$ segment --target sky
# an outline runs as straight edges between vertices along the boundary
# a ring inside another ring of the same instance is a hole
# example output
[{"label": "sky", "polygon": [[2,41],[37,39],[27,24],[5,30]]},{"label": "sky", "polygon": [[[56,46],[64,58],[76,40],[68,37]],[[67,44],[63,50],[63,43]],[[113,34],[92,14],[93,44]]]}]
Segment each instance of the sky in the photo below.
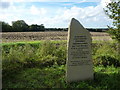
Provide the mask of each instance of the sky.
[{"label": "sky", "polygon": [[43,24],[47,28],[68,28],[69,25],[72,18],[76,18],[85,28],[106,28],[108,24],[109,25],[111,26],[112,24],[112,20],[109,19],[107,15],[106,16],[103,10],[104,7],[111,1],[109,0],[0,0],[0,21],[4,21],[12,25],[12,21],[23,20],[29,25],[34,24],[39,24],[37,25]]}]

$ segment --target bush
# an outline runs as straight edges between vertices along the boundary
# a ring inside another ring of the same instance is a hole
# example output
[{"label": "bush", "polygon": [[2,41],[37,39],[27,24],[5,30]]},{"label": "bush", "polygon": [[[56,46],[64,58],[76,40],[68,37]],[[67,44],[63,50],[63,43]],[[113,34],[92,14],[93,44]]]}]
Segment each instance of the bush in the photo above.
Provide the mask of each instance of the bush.
[{"label": "bush", "polygon": [[30,67],[42,67],[51,66],[55,64],[60,65],[61,65],[65,64],[66,60],[66,46],[65,48],[62,44],[60,45],[59,46],[52,42],[51,42],[46,41],[38,45],[26,44],[22,44],[8,45],[4,45],[2,49],[2,56],[3,70],[9,70],[7,71],[14,70],[17,68]]},{"label": "bush", "polygon": [[67,55],[67,49],[65,45],[60,45],[58,49],[57,47],[55,54],[54,54],[57,58],[56,63],[59,65],[65,65],[66,63],[66,57],[67,59],[66,55],[67,57],[66,53]]},{"label": "bush", "polygon": [[48,56],[44,56],[41,58],[36,60],[36,64],[35,65],[39,67],[45,67],[54,65],[56,63],[57,57],[56,56],[46,55]]},{"label": "bush", "polygon": [[93,61],[94,65],[98,65],[109,66],[113,65],[117,67],[118,66],[120,66],[120,62],[117,55],[116,49],[116,45],[112,43],[103,42],[105,43],[100,46],[99,47],[96,51],[95,53],[94,51],[95,54],[93,58]]},{"label": "bush", "polygon": [[[43,67],[55,65],[65,65],[66,63],[66,58],[67,50],[66,43],[60,42],[55,43],[55,42],[50,41],[46,41],[38,44],[34,43],[22,44],[19,43],[10,45],[3,45],[2,52],[2,56],[3,70],[15,70],[26,67]],[[101,65],[108,66],[113,65],[117,67],[118,66],[120,66],[120,62],[118,57],[116,53],[117,53],[116,51],[117,49],[115,43],[107,43],[104,42],[100,43],[93,43],[92,45],[92,49],[93,61],[94,65]]]},{"label": "bush", "polygon": [[16,68],[20,68],[27,64],[28,63],[32,62],[35,58],[35,54],[32,54],[35,52],[34,48],[33,48],[28,44],[29,45],[25,44],[27,45],[21,46],[15,45],[10,48],[11,47],[6,48],[8,47],[2,49],[2,60],[3,70],[9,69],[7,70],[12,70]]},{"label": "bush", "polygon": [[[51,42],[47,41],[48,42],[44,42],[41,47],[39,47],[36,54],[37,54],[38,60],[41,60],[39,61],[43,60],[42,61],[41,64],[43,62],[44,64],[47,60],[47,62],[51,62],[51,60],[54,61],[54,64],[60,65],[64,65],[66,62],[66,53],[67,49],[66,51],[67,48],[64,46],[65,45],[61,43],[59,46]],[[53,66],[53,62],[51,63]],[[48,65],[49,67],[50,65],[51,64]]]}]

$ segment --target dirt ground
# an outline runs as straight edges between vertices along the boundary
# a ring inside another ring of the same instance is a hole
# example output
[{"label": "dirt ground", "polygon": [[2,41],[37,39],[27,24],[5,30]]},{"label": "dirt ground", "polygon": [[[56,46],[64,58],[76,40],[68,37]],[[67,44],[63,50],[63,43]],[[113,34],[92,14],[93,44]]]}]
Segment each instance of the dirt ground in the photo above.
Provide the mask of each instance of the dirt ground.
[{"label": "dirt ground", "polygon": [[[6,32],[0,33],[1,36],[2,34],[2,42],[13,42],[28,41],[32,41],[47,40],[67,40],[67,35],[68,33],[64,31],[56,31],[52,32],[48,31],[50,32]],[[104,40],[104,41],[108,40],[112,40],[109,34],[108,34],[104,32],[90,32],[92,37],[92,40]]]}]

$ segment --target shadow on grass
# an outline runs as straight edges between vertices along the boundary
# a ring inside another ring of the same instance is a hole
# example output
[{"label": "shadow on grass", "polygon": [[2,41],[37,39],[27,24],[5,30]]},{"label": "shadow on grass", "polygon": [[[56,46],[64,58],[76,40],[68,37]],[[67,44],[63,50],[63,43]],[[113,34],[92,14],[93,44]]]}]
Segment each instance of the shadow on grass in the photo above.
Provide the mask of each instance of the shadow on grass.
[{"label": "shadow on grass", "polygon": [[120,73],[113,73],[109,74],[96,72],[94,74],[94,80],[82,81],[74,83],[74,82],[69,84],[68,88],[69,87],[74,88],[72,87],[80,88],[84,88],[89,89],[87,88],[92,89],[103,89],[101,90],[105,89],[114,90],[119,90],[120,88]]},{"label": "shadow on grass", "polygon": [[118,69],[118,72],[113,72],[109,73],[105,72],[95,72],[94,75],[94,80],[83,81],[68,83],[66,83],[65,78],[65,69],[55,68],[51,67],[53,68],[47,68],[43,69],[37,68],[30,68],[20,71],[19,73],[17,72],[4,77],[3,80],[3,88],[76,88],[93,89],[98,89],[102,90],[106,89],[113,90],[119,90],[120,88],[120,73]]},{"label": "shadow on grass", "polygon": [[94,86],[92,87],[97,87],[95,86],[105,88],[113,90],[113,89],[116,90],[120,89],[120,72],[116,73],[108,73],[110,74],[106,73],[102,73],[96,72],[94,75],[94,81],[92,85]]}]

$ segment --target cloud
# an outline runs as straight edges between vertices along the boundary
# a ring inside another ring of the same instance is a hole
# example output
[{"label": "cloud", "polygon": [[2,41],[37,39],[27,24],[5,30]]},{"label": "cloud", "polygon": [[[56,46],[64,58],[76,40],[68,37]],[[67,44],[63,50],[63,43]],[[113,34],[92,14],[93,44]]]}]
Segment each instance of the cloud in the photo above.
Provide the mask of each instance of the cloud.
[{"label": "cloud", "polygon": [[69,0],[2,0],[0,1],[11,2],[69,2]]},{"label": "cloud", "polygon": [[[22,7],[21,3],[19,6],[15,6],[14,4],[11,4],[8,9],[0,9],[0,13],[3,13],[1,14],[0,15],[0,20],[2,20],[6,22],[11,23],[11,21],[21,20],[21,19],[23,20],[30,25],[31,24],[44,24],[46,28],[47,27],[66,27],[64,28],[68,27],[70,21],[73,17],[79,20],[83,26],[88,27],[105,27],[112,22],[108,19],[108,17],[104,14],[103,7],[105,2],[102,0],[101,1],[97,6],[90,6],[84,7],[82,8],[77,6],[65,7],[54,8],[54,6],[50,6],[53,8],[51,9],[43,7],[40,7],[33,4],[33,5],[28,7],[24,6],[24,5],[28,4],[26,2]],[[86,1],[90,1],[88,0],[80,0],[86,2]],[[89,0],[92,1],[97,1],[95,0]],[[10,1],[12,0],[8,0]],[[73,0],[75,1],[77,0]],[[79,1],[78,3],[80,3]],[[21,1],[23,0],[20,0]]]},{"label": "cloud", "polygon": [[[60,12],[63,14],[55,16],[59,18],[59,19],[57,20],[55,17],[54,20],[55,18],[59,23],[59,21],[58,20],[61,20],[67,22],[68,22],[72,19],[71,18],[75,17],[74,18],[78,19],[81,23],[87,27],[87,26],[91,26],[89,25],[91,22],[95,24],[98,23],[100,23],[100,20],[103,20],[103,23],[105,21],[104,18],[106,17],[101,6],[99,5],[95,7],[91,6],[83,8],[78,7],[74,6],[69,9],[61,9],[64,11]],[[93,24],[91,27],[94,26]]]},{"label": "cloud", "polygon": [[32,5],[30,9],[31,14],[36,15],[41,15],[42,13],[42,15],[46,14],[47,10],[44,8],[38,8],[33,5]]},{"label": "cloud", "polygon": [[70,8],[60,8],[56,13],[54,17],[47,17],[41,18],[38,20],[39,19],[34,19],[34,21],[30,24],[34,23],[38,23],[38,24],[42,23],[43,24],[47,27],[68,27],[69,25],[69,21],[70,23],[71,18],[75,18],[79,20],[83,25],[83,26],[88,27],[108,27],[106,26],[112,22],[108,19],[108,18],[104,13],[103,9],[101,5],[96,5],[98,6],[93,7],[95,6],[91,6],[82,8],[75,6],[74,6]]},{"label": "cloud", "polygon": [[79,3],[86,2],[100,2],[102,0],[68,0],[68,2],[75,2]]},{"label": "cloud", "polygon": [[100,2],[102,0],[2,0],[0,1],[11,2],[80,2],[78,3],[85,2]]},{"label": "cloud", "polygon": [[0,8],[4,9],[9,7],[10,5],[10,3],[8,2],[0,2]]},{"label": "cloud", "polygon": [[100,3],[104,9],[112,0],[101,0],[101,3]]},{"label": "cloud", "polygon": [[27,14],[28,10],[23,7],[22,5],[20,6],[16,6],[12,3],[9,4],[11,5],[7,8],[6,9],[0,8],[0,20],[3,21],[8,22],[10,25],[12,21],[15,21],[21,19],[22,15],[23,15]]},{"label": "cloud", "polygon": [[[106,0],[101,0],[100,4],[99,4],[96,6],[90,6],[82,8],[75,6],[74,6],[70,8],[61,8],[63,9],[59,10],[59,14],[54,18],[53,19],[58,21],[59,22],[63,21],[63,23],[68,23],[64,25],[68,26],[68,25],[70,21],[72,17],[73,19],[73,17],[77,19],[86,27],[107,27],[107,25],[111,25],[111,21],[113,21],[109,19],[108,16],[106,16],[103,10],[103,6],[104,8],[107,2],[107,4],[111,2],[108,0],[104,1]],[[58,17],[58,19],[55,18]],[[94,1],[96,0],[91,0]],[[60,14],[61,13],[63,14]]]}]

